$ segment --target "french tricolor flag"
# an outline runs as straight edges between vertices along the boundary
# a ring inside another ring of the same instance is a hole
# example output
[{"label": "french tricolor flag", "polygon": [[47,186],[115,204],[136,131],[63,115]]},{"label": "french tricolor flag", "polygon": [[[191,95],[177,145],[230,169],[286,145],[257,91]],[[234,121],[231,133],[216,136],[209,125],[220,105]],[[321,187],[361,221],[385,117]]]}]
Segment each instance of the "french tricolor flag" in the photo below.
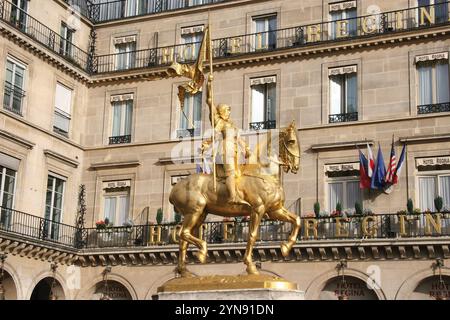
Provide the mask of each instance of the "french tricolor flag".
[{"label": "french tricolor flag", "polygon": [[370,146],[368,142],[367,144],[368,154],[368,165],[367,174],[369,178],[372,178],[374,170],[375,170],[375,162],[373,154]]},{"label": "french tricolor flag", "polygon": [[395,173],[393,177],[392,184],[394,184],[394,185],[398,183],[398,178],[400,174],[404,163],[406,150],[406,144],[404,144],[397,166]]},{"label": "french tricolor flag", "polygon": [[363,189],[369,189],[371,185],[371,179],[368,177],[367,172],[368,161],[367,160],[363,153],[358,149],[359,153],[360,165],[360,188]]}]

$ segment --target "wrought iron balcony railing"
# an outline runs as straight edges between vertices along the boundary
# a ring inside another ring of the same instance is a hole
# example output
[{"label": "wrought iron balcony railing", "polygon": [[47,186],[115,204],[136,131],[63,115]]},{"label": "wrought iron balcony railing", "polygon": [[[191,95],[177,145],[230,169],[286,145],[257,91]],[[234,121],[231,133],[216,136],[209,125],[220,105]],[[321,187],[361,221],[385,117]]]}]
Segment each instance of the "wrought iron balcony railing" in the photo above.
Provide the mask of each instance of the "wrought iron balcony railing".
[{"label": "wrought iron balcony railing", "polygon": [[188,129],[181,129],[177,130],[177,137],[181,139],[184,138],[190,138],[198,136],[202,135],[201,134],[201,129],[199,128],[192,128]]},{"label": "wrought iron balcony railing", "polygon": [[[387,34],[423,29],[450,24],[449,17],[449,4],[445,3],[422,7],[418,7],[362,16],[354,18],[293,27],[258,33],[247,34],[212,40],[213,55],[214,59],[224,59],[228,58],[300,47],[306,47],[326,43],[346,41],[359,38],[367,38]],[[163,67],[170,65],[174,61],[185,63],[195,61],[197,57],[197,50],[192,50],[200,46],[200,42],[196,43],[138,50],[133,52],[133,62],[126,66],[119,66],[120,54],[99,55],[94,59],[92,72],[97,74],[136,69]],[[432,20],[428,20],[431,14]]]},{"label": "wrought iron balcony railing", "polygon": [[358,121],[358,112],[352,112],[354,113],[349,113],[337,114],[329,115],[329,123],[338,123],[347,122]]},{"label": "wrought iron balcony railing", "polygon": [[7,81],[5,83],[4,97],[3,102],[4,109],[14,113],[20,116],[22,116],[22,110],[23,100],[26,95],[24,90],[21,89],[21,88],[14,85]]},{"label": "wrought iron balcony railing", "polygon": [[154,0],[142,1],[139,6],[127,5],[126,0],[115,0],[117,1],[112,1],[100,3],[95,3],[88,5],[88,13],[90,20],[94,23],[98,23],[122,19],[139,16],[157,14],[157,13],[166,12],[212,4],[226,2],[231,0]]},{"label": "wrought iron balcony railing", "polygon": [[249,128],[252,130],[262,130],[275,129],[276,127],[276,121],[274,120],[267,120],[269,121],[257,122],[253,122],[249,124]]},{"label": "wrought iron balcony railing", "polygon": [[425,105],[421,105],[417,107],[418,109],[418,114],[426,114],[435,113],[446,112],[450,112],[450,102],[445,102],[447,103],[441,103]]},{"label": "wrought iron balcony railing", "polygon": [[[68,40],[62,37],[56,32],[52,30],[28,14],[24,11],[8,1],[4,0],[0,0],[0,20],[15,28],[60,56],[75,66],[85,71],[88,71],[88,54]],[[16,13],[20,11],[20,15]]]},{"label": "wrought iron balcony railing", "polygon": [[123,136],[118,136],[110,137],[109,139],[109,143],[110,145],[121,144],[131,143],[131,135],[125,135]]},{"label": "wrought iron balcony railing", "polygon": [[74,248],[80,244],[76,242],[76,238],[81,239],[81,231],[72,226],[51,220],[35,216],[8,208],[4,207],[0,207],[0,232],[5,232],[36,240],[50,242],[56,244]]},{"label": "wrought iron balcony railing", "polygon": [[[178,242],[178,232],[181,225],[173,224],[153,224],[132,226],[114,227],[101,229],[95,228],[87,228],[81,229],[0,206],[0,233],[4,232],[34,240],[46,241],[56,244],[79,249],[86,248],[143,247],[173,245]],[[405,214],[380,214],[365,216],[307,218],[301,218],[302,228],[297,240],[300,241],[356,239],[387,239],[437,237],[450,237],[450,212],[443,213],[424,213],[411,215]],[[233,221],[209,222],[202,224],[198,235],[209,244],[243,243],[247,241],[250,227],[249,221]],[[283,222],[266,220],[261,222],[258,239],[259,243],[287,241],[291,231],[292,225]]]}]

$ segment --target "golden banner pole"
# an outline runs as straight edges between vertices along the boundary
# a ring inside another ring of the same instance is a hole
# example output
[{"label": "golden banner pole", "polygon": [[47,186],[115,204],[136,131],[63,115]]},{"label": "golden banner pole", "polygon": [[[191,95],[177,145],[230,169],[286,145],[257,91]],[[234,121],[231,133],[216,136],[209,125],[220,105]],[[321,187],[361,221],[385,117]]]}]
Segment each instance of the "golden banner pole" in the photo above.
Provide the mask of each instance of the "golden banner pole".
[{"label": "golden banner pole", "polygon": [[[211,82],[211,89],[210,87],[211,93],[211,122],[213,130],[212,137],[212,154],[213,160],[212,158],[213,168],[213,184],[214,192],[218,191],[217,190],[216,168],[215,149],[215,111],[214,98],[213,83],[213,79]],[[209,37],[208,41],[209,49],[209,55],[210,73],[213,77],[213,56],[211,36],[211,29],[210,18],[208,14],[208,35],[205,35]]]}]

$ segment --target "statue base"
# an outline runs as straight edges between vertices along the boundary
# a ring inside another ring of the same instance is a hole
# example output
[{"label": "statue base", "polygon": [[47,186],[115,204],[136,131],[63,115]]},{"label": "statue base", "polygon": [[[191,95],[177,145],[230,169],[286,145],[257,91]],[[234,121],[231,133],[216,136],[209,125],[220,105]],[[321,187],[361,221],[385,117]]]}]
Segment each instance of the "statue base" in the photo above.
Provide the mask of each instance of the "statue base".
[{"label": "statue base", "polygon": [[214,276],[188,277],[176,278],[168,281],[162,286],[158,288],[158,299],[161,300],[304,300],[304,292],[298,290],[297,285],[280,278],[268,275],[249,275],[227,276],[219,276]]}]

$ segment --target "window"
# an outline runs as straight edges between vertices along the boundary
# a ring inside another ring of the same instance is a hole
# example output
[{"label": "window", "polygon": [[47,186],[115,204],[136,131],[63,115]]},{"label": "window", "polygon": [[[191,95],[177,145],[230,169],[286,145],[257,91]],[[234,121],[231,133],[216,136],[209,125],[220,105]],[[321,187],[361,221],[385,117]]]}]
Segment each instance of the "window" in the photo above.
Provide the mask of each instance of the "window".
[{"label": "window", "polygon": [[[447,103],[450,102],[449,91],[450,91],[449,80],[449,75],[448,52],[445,53],[428,55],[416,57],[416,62],[418,77],[418,98],[419,106]],[[433,60],[433,57],[444,57],[444,59]],[[419,108],[419,113],[422,113],[420,107]]]},{"label": "window", "polygon": [[136,37],[131,37],[124,38],[116,39],[115,44],[116,52],[117,56],[116,63],[116,70],[124,70],[131,69],[135,67],[136,55]]},{"label": "window", "polygon": [[129,217],[129,199],[130,201],[129,192],[129,188],[123,188],[123,190],[111,191],[106,192],[104,198],[104,218],[109,220],[114,226],[122,226],[128,221]]},{"label": "window", "polygon": [[71,116],[72,94],[72,90],[57,82],[56,88],[55,101],[54,122],[53,127],[54,131],[63,135],[68,136],[70,125]]},{"label": "window", "polygon": [[121,96],[117,96],[112,98],[119,101],[112,101],[112,132],[109,143],[112,144],[130,143],[131,141],[132,118],[133,114],[133,102],[132,95],[125,95]]},{"label": "window", "polygon": [[204,26],[196,26],[194,27],[184,28],[181,30],[182,44],[184,44],[183,49],[184,49],[179,60],[184,62],[187,61],[191,61],[196,60],[200,49],[201,43],[203,39],[203,34]]},{"label": "window", "polygon": [[448,22],[448,0],[417,0],[417,4],[419,8],[418,17],[419,25],[429,25],[433,23],[443,23]]},{"label": "window", "polygon": [[254,46],[255,50],[274,49],[276,48],[277,38],[277,32],[276,34],[277,26],[277,15],[271,15],[269,16],[257,17],[253,18],[254,27],[255,33],[255,37]]},{"label": "window", "polygon": [[125,16],[127,17],[145,14],[146,13],[148,12],[148,8],[152,5],[152,1],[150,0],[126,0],[125,10]]},{"label": "window", "polygon": [[200,92],[192,96],[186,92],[183,111],[180,115],[180,120],[179,129],[177,133],[178,138],[190,137],[199,136],[201,133],[201,125],[202,103],[202,93]]},{"label": "window", "polygon": [[359,180],[345,180],[341,181],[333,181],[328,183],[328,207],[330,212],[336,211],[336,206],[338,202],[342,205],[342,209],[345,210],[354,211],[356,201],[362,205],[362,195],[361,190],[359,186]]},{"label": "window", "polygon": [[250,80],[251,86],[251,116],[250,129],[256,130],[263,129],[271,129],[276,128],[276,76],[271,76],[273,77],[258,78]]},{"label": "window", "polygon": [[7,57],[6,68],[5,92],[4,97],[4,108],[19,115],[22,115],[22,108],[24,97],[25,97],[24,84],[25,73],[26,67],[14,59]]},{"label": "window", "polygon": [[60,53],[65,56],[72,56],[72,48],[73,36],[75,31],[74,30],[69,28],[63,21],[61,24],[61,30],[60,49]]},{"label": "window", "polygon": [[64,200],[65,178],[52,174],[51,173],[48,177],[46,199],[45,220],[46,218],[44,229],[45,236],[46,236],[52,239],[58,239],[59,235],[59,224],[62,220]]},{"label": "window", "polygon": [[450,209],[450,174],[446,174],[431,176],[422,176],[418,178],[419,184],[419,203],[421,211],[431,210],[432,212],[436,211],[434,204],[434,200],[437,196],[441,196],[443,199],[443,204],[444,208]]},{"label": "window", "polygon": [[0,203],[1,207],[0,220],[0,229],[3,228],[4,229],[9,228],[11,220],[11,211],[8,209],[13,209],[14,205],[15,188],[16,180],[16,176],[19,165],[19,160],[2,153],[0,153]]},{"label": "window", "polygon": [[18,28],[22,30],[26,29],[27,8],[27,4],[28,0],[12,0],[10,20],[10,22]]},{"label": "window", "polygon": [[357,66],[348,66],[350,67],[334,68],[329,70],[330,106],[330,111],[329,122],[333,123],[337,122],[358,121],[358,108],[357,85]]},{"label": "window", "polygon": [[357,36],[357,18],[356,20],[357,14],[356,1],[349,1],[347,2],[333,3],[329,5],[330,17],[331,24],[330,33],[331,31],[330,38],[335,39],[340,37],[353,36]]}]

